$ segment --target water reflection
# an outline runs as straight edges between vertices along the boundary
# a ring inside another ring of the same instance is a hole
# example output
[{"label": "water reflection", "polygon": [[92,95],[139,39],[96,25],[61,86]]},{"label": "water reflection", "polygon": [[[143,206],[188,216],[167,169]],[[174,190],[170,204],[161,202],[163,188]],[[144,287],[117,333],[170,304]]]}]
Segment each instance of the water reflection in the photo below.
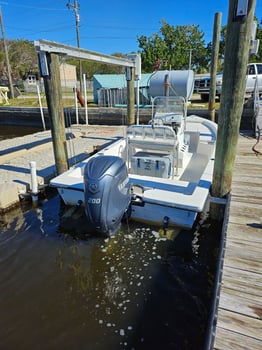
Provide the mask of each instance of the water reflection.
[{"label": "water reflection", "polygon": [[174,240],[168,239],[152,227],[144,227],[131,223],[122,225],[118,233],[111,239],[88,236],[83,240],[61,231],[59,211],[60,202],[58,197],[54,196],[39,203],[38,208],[31,208],[26,205],[1,218],[0,233],[0,267],[1,283],[0,288],[1,328],[0,349],[90,349],[94,350],[143,349],[202,349],[209,306],[211,286],[213,279],[217,237],[208,233],[212,229],[209,225],[200,232],[195,231],[181,232]]}]

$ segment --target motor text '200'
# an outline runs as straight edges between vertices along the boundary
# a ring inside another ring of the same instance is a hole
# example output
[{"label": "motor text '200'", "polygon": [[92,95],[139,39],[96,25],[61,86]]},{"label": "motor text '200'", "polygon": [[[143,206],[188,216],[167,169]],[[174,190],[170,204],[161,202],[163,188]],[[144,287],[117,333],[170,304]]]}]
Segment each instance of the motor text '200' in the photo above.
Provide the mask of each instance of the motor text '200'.
[{"label": "motor text '200'", "polygon": [[88,198],[88,204],[100,204],[101,202],[101,198]]}]

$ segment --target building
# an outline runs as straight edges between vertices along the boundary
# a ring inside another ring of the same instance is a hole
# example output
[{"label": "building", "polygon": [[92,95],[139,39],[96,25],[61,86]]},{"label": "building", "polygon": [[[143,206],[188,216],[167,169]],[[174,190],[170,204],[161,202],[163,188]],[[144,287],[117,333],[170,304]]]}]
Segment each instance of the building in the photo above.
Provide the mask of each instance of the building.
[{"label": "building", "polygon": [[61,82],[61,86],[64,88],[74,88],[77,83],[76,66],[65,63],[62,63],[60,66],[60,72]]},{"label": "building", "polygon": [[[101,106],[113,106],[118,105],[127,104],[127,95],[126,91],[127,85],[126,78],[125,74],[95,74],[93,77],[93,86],[94,102]],[[139,103],[145,105],[150,104],[150,100],[148,92],[149,86],[149,80],[152,74],[150,73],[148,74],[142,74],[139,83]],[[135,86],[136,88],[136,81]]]},{"label": "building", "polygon": [[[68,88],[72,89],[77,83],[76,66],[65,63],[61,63],[60,67],[60,71],[61,83],[62,88]],[[32,92],[36,93],[37,91],[37,85],[39,86],[40,90],[40,91],[44,91],[43,80],[38,78],[38,75],[30,72],[27,75],[23,82],[25,92]]]}]

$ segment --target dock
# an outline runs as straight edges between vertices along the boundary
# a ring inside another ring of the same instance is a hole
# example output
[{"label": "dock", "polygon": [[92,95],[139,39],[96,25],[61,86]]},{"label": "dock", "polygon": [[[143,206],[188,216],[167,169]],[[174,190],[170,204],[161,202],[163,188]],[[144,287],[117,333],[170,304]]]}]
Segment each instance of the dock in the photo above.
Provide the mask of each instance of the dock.
[{"label": "dock", "polygon": [[[258,350],[262,349],[262,235],[262,166],[262,155],[257,155],[252,151],[252,147],[256,142],[255,138],[244,133],[239,135],[237,153],[233,173],[232,189],[229,200],[228,214],[225,218],[225,231],[222,258],[220,282],[220,292],[217,296],[217,303],[216,326],[214,331],[213,346],[207,348],[216,350],[247,349]],[[262,143],[256,147],[262,151]]]},{"label": "dock", "polygon": [[[0,144],[0,213],[6,211],[20,203],[20,198],[27,194],[31,187],[31,181],[30,162],[36,162],[37,181],[40,188],[49,183],[50,179],[56,176],[56,169],[52,141],[51,132],[50,130],[12,139],[2,140]],[[73,125],[66,129],[67,149],[69,166],[76,164],[86,158],[99,148],[104,147],[119,138],[124,136],[125,130],[125,126],[91,125]]]}]

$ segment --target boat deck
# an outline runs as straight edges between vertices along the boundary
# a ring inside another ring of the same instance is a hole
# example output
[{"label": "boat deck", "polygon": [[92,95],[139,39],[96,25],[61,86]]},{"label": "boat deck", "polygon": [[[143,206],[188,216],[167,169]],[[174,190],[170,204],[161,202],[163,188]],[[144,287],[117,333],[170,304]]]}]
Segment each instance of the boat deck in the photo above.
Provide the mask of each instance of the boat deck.
[{"label": "boat deck", "polygon": [[[256,156],[252,150],[252,147],[255,143],[255,138],[243,135],[239,135],[237,155],[234,168],[228,224],[226,231],[223,271],[220,296],[218,308],[217,323],[213,349],[221,350],[242,349],[258,350],[262,349],[262,262],[261,258],[262,244],[262,173],[261,168],[262,156]],[[262,145],[259,145],[262,152]]]}]

